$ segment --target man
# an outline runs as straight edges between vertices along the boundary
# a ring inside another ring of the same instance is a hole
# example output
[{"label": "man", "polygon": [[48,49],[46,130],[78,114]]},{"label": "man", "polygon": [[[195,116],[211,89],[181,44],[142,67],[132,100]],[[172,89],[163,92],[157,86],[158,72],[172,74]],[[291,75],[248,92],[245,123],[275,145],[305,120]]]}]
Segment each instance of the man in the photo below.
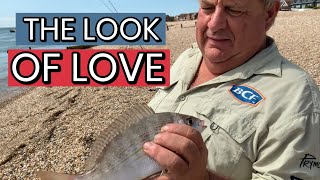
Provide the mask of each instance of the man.
[{"label": "man", "polygon": [[281,56],[273,40],[265,34],[272,25],[277,14],[280,4],[278,0],[200,0],[200,7],[196,30],[197,44],[183,53],[176,61],[171,70],[171,86],[160,89],[149,104],[156,112],[170,111],[190,115],[205,120],[207,127],[201,135],[190,127],[182,125],[170,124],[164,126],[153,142],[149,142],[144,145],[144,151],[164,168],[166,172],[156,179],[166,180],[171,179],[191,180],[214,179],[234,179],[238,180],[257,179],[320,179],[320,137],[319,133],[320,105],[320,94],[318,88],[307,73]]}]

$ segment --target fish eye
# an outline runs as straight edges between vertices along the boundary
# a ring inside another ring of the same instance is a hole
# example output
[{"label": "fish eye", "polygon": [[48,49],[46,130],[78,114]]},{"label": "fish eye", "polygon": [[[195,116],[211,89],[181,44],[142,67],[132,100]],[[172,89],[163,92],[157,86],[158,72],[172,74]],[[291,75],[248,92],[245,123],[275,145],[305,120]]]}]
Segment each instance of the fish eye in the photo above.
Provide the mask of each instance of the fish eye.
[{"label": "fish eye", "polygon": [[185,121],[187,125],[192,126],[193,126],[193,119],[190,117],[188,117],[188,119],[187,117]]}]

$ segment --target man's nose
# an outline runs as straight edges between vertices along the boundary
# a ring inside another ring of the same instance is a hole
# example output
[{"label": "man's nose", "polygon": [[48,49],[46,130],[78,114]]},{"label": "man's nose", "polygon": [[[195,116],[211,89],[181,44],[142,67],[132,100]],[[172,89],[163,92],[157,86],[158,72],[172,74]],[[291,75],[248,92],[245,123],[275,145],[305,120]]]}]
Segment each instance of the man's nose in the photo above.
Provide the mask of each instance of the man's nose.
[{"label": "man's nose", "polygon": [[227,26],[227,14],[224,8],[220,7],[217,6],[214,12],[212,13],[210,21],[208,23],[208,27],[212,32],[216,32],[220,30],[225,29]]}]

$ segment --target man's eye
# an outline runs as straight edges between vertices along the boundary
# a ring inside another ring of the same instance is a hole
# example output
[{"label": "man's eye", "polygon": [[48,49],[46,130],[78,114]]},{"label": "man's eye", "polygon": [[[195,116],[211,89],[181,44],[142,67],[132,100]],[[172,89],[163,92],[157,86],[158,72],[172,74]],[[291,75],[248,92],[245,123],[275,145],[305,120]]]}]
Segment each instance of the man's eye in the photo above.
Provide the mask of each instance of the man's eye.
[{"label": "man's eye", "polygon": [[202,10],[206,13],[212,12],[216,9],[213,7],[202,7]]},{"label": "man's eye", "polygon": [[243,12],[238,10],[228,9],[227,8],[228,13],[232,16],[239,16],[243,14]]}]

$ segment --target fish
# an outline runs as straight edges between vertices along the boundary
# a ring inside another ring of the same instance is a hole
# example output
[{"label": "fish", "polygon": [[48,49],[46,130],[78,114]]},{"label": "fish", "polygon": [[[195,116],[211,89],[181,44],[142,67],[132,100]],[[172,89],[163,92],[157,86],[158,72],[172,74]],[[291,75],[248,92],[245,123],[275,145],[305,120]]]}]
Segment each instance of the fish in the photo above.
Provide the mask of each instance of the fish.
[{"label": "fish", "polygon": [[103,130],[93,144],[91,150],[90,154],[85,163],[86,165],[86,171],[82,174],[66,174],[44,171],[39,171],[35,174],[43,180],[142,180],[147,179],[164,170],[158,163],[146,154],[143,152],[143,144],[148,141],[152,141],[155,135],[160,132],[161,127],[169,123],[173,123],[186,124],[196,129],[201,133],[206,127],[203,120],[201,120],[192,116],[170,112],[155,113],[152,108],[148,107],[147,105],[139,104],[127,110],[110,124],[107,128]]}]

